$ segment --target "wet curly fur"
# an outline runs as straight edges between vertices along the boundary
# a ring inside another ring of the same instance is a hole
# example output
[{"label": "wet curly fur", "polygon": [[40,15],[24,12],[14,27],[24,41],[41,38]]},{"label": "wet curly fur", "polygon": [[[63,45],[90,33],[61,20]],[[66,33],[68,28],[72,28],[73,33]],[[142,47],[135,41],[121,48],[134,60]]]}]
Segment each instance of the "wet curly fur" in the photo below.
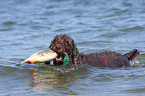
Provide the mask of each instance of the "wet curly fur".
[{"label": "wet curly fur", "polygon": [[101,53],[85,54],[83,54],[79,53],[76,45],[73,39],[70,37],[64,34],[65,35],[57,35],[52,41],[49,47],[50,49],[54,51],[58,54],[59,54],[59,57],[57,58],[61,58],[60,60],[58,59],[57,61],[55,58],[54,63],[56,65],[62,65],[63,61],[62,63],[62,57],[63,59],[65,54],[69,54],[68,55],[70,59],[69,65],[86,64],[92,65],[98,67],[103,67],[114,68],[118,68],[123,67],[130,66],[130,65],[129,61],[134,59],[135,57],[139,55],[139,51],[136,49],[135,49],[132,51],[126,54],[122,55],[119,53],[114,52],[110,51],[106,51]]}]

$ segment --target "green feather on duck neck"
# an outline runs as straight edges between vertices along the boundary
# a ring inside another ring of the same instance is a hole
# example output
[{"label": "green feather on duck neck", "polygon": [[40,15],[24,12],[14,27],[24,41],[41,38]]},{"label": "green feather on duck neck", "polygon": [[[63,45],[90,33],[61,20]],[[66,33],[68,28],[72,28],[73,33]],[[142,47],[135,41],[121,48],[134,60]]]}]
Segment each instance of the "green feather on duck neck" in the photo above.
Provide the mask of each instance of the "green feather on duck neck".
[{"label": "green feather on duck neck", "polygon": [[68,54],[66,53],[64,58],[63,61],[63,65],[68,65],[70,61]]}]

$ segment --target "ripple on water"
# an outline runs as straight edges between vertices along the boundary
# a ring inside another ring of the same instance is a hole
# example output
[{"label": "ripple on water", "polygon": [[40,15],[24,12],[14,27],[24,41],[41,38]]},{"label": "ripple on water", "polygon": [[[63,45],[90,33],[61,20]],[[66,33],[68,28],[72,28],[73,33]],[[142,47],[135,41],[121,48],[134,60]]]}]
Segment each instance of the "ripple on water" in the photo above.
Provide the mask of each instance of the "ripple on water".
[{"label": "ripple on water", "polygon": [[13,28],[1,28],[0,31],[9,31],[13,30]]},{"label": "ripple on water", "polygon": [[8,22],[4,22],[3,25],[6,26],[12,26],[16,24],[16,21],[6,21]]},{"label": "ripple on water", "polygon": [[145,93],[145,88],[134,88],[136,89],[124,90],[125,91],[131,93]]},{"label": "ripple on water", "polygon": [[48,65],[41,63],[39,64],[35,64],[27,65],[29,64],[24,64],[20,66],[20,69],[33,69],[31,70],[35,69],[44,70],[52,71],[60,73],[69,73],[73,71],[77,71],[76,70],[84,68],[89,67],[89,65],[82,64],[73,66],[60,66]]},{"label": "ripple on water", "polygon": [[135,26],[133,27],[120,29],[120,31],[127,32],[135,32],[135,31],[139,32],[144,30],[145,28],[142,26]]}]

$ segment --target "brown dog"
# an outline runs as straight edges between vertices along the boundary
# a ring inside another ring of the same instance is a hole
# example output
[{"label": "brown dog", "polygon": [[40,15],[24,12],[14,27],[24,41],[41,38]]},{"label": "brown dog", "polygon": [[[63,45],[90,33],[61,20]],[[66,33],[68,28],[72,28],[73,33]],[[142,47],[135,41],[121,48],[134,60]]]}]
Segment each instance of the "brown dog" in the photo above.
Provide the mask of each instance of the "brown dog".
[{"label": "brown dog", "polygon": [[106,51],[101,53],[96,53],[84,55],[84,54],[79,53],[76,45],[73,39],[70,37],[66,35],[57,35],[52,41],[49,47],[51,50],[55,51],[58,55],[56,59],[54,61],[54,65],[62,65],[63,63],[63,61],[66,56],[67,55],[69,59],[69,65],[86,64],[92,65],[98,67],[103,67],[114,68],[118,68],[123,67],[130,66],[130,62],[128,62],[132,60],[139,55],[139,51],[136,49],[135,49],[132,51],[126,54],[122,55],[119,53],[114,52],[110,51]]}]

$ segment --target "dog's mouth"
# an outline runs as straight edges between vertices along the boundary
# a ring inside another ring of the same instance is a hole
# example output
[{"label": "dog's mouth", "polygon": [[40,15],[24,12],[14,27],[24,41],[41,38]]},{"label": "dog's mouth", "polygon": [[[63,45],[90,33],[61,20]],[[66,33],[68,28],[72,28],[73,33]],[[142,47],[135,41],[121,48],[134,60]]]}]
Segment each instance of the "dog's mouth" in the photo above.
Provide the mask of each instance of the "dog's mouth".
[{"label": "dog's mouth", "polygon": [[64,59],[61,57],[57,58],[56,57],[56,61],[62,61]]},{"label": "dog's mouth", "polygon": [[63,54],[58,54],[57,58],[54,60],[54,65],[68,65],[70,61],[70,59],[67,53]]},{"label": "dog's mouth", "polygon": [[58,62],[62,62],[64,58],[64,54],[57,53],[58,56],[54,59]]}]

